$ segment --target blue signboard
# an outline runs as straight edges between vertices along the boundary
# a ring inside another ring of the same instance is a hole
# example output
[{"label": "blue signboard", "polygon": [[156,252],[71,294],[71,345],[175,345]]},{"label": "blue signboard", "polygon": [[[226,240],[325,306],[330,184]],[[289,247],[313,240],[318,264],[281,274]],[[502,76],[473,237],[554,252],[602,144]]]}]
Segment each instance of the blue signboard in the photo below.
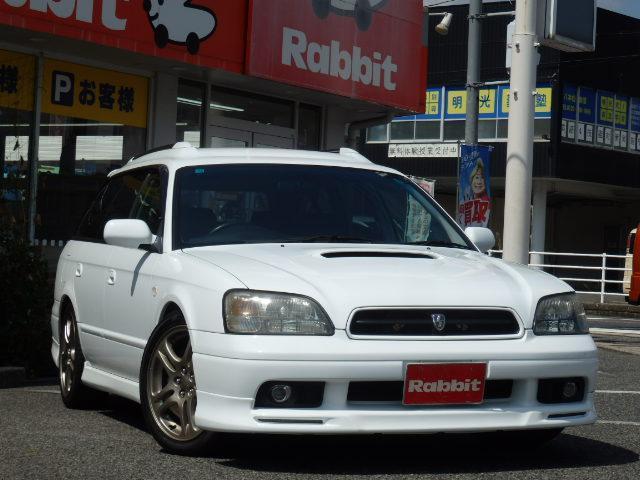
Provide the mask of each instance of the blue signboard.
[{"label": "blue signboard", "polygon": [[615,105],[615,95],[612,93],[604,91],[597,91],[597,123],[600,125],[609,126],[613,126]]},{"label": "blue signboard", "polygon": [[596,95],[595,90],[585,87],[580,87],[579,92],[578,99],[579,121],[586,123],[595,123],[596,119]]},{"label": "blue signboard", "polygon": [[487,227],[491,211],[490,169],[492,147],[476,145],[462,145],[458,175],[459,180],[458,199],[458,210],[457,215],[458,223],[464,228],[468,226],[474,226]]},{"label": "blue signboard", "polygon": [[631,131],[636,132],[640,132],[640,98],[632,98],[630,104],[630,127]]},{"label": "blue signboard", "polygon": [[570,85],[566,84],[563,88],[562,111],[562,119],[575,120],[577,115],[577,87]]}]

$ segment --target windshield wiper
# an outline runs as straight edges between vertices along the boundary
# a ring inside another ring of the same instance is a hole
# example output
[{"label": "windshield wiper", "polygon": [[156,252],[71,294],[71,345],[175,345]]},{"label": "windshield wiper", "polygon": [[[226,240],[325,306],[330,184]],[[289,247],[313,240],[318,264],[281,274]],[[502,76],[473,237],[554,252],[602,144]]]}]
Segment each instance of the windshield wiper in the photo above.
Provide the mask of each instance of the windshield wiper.
[{"label": "windshield wiper", "polygon": [[337,235],[314,235],[316,236],[300,237],[301,238],[288,239],[280,243],[312,243],[316,242],[337,243],[373,243],[371,240],[363,238],[353,236]]},{"label": "windshield wiper", "polygon": [[410,242],[406,244],[409,245],[432,246],[440,247],[451,248],[473,250],[466,245],[464,245],[452,242],[439,240],[425,240],[427,241]]}]

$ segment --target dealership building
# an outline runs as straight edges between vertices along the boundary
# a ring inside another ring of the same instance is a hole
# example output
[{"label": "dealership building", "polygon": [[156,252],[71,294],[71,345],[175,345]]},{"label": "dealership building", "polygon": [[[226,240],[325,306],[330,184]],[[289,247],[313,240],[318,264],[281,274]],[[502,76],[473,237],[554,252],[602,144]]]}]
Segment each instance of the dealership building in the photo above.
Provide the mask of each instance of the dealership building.
[{"label": "dealership building", "polygon": [[[640,44],[640,20],[599,8],[597,12],[596,50],[592,53],[568,53],[541,47],[535,101],[535,138],[534,143],[531,247],[534,251],[624,254],[628,232],[640,222]],[[454,217],[457,213],[458,151],[465,134],[466,102],[467,24],[468,6],[441,5],[430,12],[454,14],[448,36],[430,35],[426,110],[418,115],[399,116],[390,124],[371,127],[361,145],[362,152],[374,161],[398,169],[407,174],[435,181],[435,197]],[[482,62],[479,110],[479,143],[493,147],[490,174],[492,210],[489,225],[496,235],[498,250],[502,245],[506,157],[509,107],[509,74],[506,64],[507,25],[513,18],[509,16],[489,16],[482,20]],[[505,1],[483,4],[484,13],[513,11],[513,3]],[[433,16],[430,20],[430,32],[443,17]],[[555,257],[547,257],[547,262],[556,262]]]},{"label": "dealership building", "polygon": [[37,244],[58,247],[74,236],[75,225],[110,171],[150,149],[182,141],[205,147],[275,147],[309,149],[334,149],[352,143],[361,128],[399,113],[408,114],[425,110],[426,68],[427,51],[422,41],[422,0],[372,1],[369,7],[337,7],[328,2],[304,0],[198,0],[183,2],[107,0],[0,0],[0,162],[1,172],[0,226],[24,231]]}]

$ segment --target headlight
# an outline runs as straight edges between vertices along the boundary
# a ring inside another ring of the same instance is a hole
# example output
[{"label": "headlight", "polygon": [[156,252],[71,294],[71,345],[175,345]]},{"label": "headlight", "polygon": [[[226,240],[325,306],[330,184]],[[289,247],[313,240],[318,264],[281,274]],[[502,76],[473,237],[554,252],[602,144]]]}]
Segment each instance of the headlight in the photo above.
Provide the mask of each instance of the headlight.
[{"label": "headlight", "polygon": [[298,295],[241,290],[227,292],[224,299],[224,317],[226,330],[230,333],[243,334],[276,335],[334,335],[334,327],[324,310],[312,299]]},{"label": "headlight", "polygon": [[548,296],[541,299],[538,304],[535,313],[533,330],[536,335],[553,335],[584,334],[589,333],[586,316],[582,303],[578,301],[574,293]]}]

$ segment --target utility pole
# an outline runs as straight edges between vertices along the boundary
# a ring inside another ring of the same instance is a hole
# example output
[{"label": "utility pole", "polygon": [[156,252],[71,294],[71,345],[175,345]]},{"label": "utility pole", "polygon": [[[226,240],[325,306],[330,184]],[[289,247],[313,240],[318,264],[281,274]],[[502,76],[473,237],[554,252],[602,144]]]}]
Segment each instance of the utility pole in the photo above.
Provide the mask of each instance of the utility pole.
[{"label": "utility pole", "polygon": [[515,30],[512,47],[512,61],[510,90],[509,123],[505,188],[504,232],[503,259],[523,264],[528,264],[530,233],[530,216],[532,181],[533,147],[536,86],[537,55],[536,21],[537,0],[516,0]]},{"label": "utility pole", "polygon": [[482,0],[470,0],[469,6],[468,29],[468,50],[467,73],[467,83],[466,87],[467,95],[466,117],[465,122],[465,143],[468,145],[474,145],[478,143],[479,90],[478,86],[480,82],[481,48],[481,28]]}]

